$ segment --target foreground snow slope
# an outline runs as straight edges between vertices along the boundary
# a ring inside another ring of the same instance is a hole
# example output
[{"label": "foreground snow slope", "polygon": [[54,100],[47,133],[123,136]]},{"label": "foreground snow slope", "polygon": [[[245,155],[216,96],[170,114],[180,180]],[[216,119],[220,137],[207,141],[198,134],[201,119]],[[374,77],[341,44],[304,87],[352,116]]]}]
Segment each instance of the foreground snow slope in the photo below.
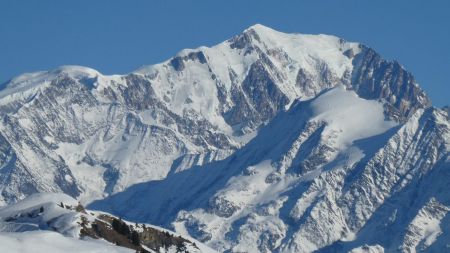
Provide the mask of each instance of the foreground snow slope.
[{"label": "foreground snow slope", "polygon": [[0,251],[3,252],[26,253],[47,253],[51,252],[82,253],[131,253],[135,252],[133,250],[119,247],[105,243],[99,240],[91,240],[87,241],[74,239],[75,238],[66,237],[58,233],[46,231],[29,231],[31,232],[15,233],[0,233]]},{"label": "foreground snow slope", "polygon": [[[17,203],[0,209],[0,239],[2,243],[0,249],[8,249],[8,252],[34,252],[33,248],[39,252],[62,252],[66,250],[80,252],[158,252],[163,253],[174,252],[205,252],[209,253],[216,252],[189,237],[183,237],[165,229],[147,224],[140,224],[123,221],[107,213],[97,212],[87,210],[74,199],[64,194],[42,193],[32,195]],[[136,232],[139,236],[138,243],[130,243],[130,239],[127,234],[120,234],[124,231],[114,227],[114,219],[123,226],[127,225],[128,231]]]}]

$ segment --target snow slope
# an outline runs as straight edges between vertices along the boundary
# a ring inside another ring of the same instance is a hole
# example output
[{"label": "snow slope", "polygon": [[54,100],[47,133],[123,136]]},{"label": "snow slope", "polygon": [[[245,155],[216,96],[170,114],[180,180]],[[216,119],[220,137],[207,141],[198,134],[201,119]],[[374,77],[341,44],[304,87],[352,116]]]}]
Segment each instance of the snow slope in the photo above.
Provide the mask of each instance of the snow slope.
[{"label": "snow slope", "polygon": [[339,131],[338,137],[335,141],[337,147],[344,147],[350,145],[356,140],[362,139],[381,134],[397,124],[392,121],[385,121],[384,111],[382,105],[376,101],[364,100],[358,97],[356,93],[346,91],[344,86],[338,86],[327,93],[319,96],[312,104],[313,119],[319,121],[323,121],[327,123],[327,131],[323,134],[331,134],[334,132]]},{"label": "snow slope", "polygon": [[15,233],[0,233],[0,251],[3,252],[26,253],[45,253],[54,252],[95,253],[130,253],[135,252],[133,250],[119,247],[108,244],[99,240],[88,240],[88,241],[73,239],[75,238],[66,237],[58,233],[47,231],[29,231],[31,232]]},{"label": "snow slope", "polygon": [[65,208],[61,208],[58,204],[63,203],[66,205],[75,206],[78,204],[76,200],[64,194],[55,194],[44,193],[33,195],[15,204],[0,209],[0,246],[0,252],[108,252],[135,252],[130,249],[119,247],[105,241],[90,239],[80,240],[80,227],[79,223],[81,215],[71,210]]},{"label": "snow slope", "polygon": [[[32,195],[17,203],[0,209],[0,239],[1,243],[0,250],[8,250],[7,252],[49,252],[64,252],[65,250],[79,252],[136,252],[135,248],[130,250],[129,246],[116,237],[107,236],[113,233],[108,221],[115,217],[106,213],[86,210],[74,199],[64,194],[46,193]],[[132,228],[140,233],[141,243],[148,252],[172,253],[180,252],[178,244],[166,243],[165,247],[158,247],[148,242],[144,234],[147,230],[143,225],[124,221]],[[186,252],[216,252],[192,238],[187,238],[183,243]],[[170,231],[150,224],[144,224],[151,229],[152,238],[165,237],[164,233],[172,234],[174,238],[181,236]],[[110,241],[114,238],[121,247],[115,245]],[[102,232],[91,233],[98,230]]]}]

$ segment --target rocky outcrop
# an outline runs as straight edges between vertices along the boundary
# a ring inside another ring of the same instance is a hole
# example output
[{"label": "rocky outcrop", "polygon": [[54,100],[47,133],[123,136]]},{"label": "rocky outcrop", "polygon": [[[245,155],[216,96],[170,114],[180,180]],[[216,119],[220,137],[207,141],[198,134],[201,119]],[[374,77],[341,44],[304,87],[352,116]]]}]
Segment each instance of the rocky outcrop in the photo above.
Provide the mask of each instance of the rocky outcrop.
[{"label": "rocky outcrop", "polygon": [[361,45],[362,51],[356,55],[353,61],[354,67],[352,74],[352,78],[351,85],[361,97],[368,99],[381,99],[387,102],[387,111],[389,116],[398,120],[403,121],[410,117],[413,113],[419,109],[429,107],[431,104],[429,99],[421,88],[417,84],[412,74],[408,72],[396,61],[391,62],[384,59],[372,49]]}]

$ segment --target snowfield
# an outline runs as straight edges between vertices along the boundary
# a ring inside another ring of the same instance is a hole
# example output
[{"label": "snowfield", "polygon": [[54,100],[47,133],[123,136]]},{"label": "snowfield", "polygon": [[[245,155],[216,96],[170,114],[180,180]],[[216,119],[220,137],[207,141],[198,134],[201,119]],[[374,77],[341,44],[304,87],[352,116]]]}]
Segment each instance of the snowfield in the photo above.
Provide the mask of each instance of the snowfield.
[{"label": "snowfield", "polygon": [[382,104],[376,101],[360,99],[356,93],[347,91],[344,86],[338,86],[320,96],[312,102],[313,119],[319,121],[323,121],[327,122],[326,132],[322,133],[331,135],[334,132],[339,132],[335,141],[337,147],[344,148],[350,145],[355,141],[384,133],[389,129],[397,125],[395,121],[385,121],[385,118]]}]

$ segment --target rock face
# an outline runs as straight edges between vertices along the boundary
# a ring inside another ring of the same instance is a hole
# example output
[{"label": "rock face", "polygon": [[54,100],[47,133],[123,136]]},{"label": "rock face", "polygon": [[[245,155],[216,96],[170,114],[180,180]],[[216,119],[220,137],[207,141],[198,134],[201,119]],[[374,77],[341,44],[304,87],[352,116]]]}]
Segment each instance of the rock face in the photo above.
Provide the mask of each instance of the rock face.
[{"label": "rock face", "polygon": [[447,117],[450,118],[450,106],[444,106],[442,109],[447,113]]},{"label": "rock face", "polygon": [[430,102],[426,95],[417,85],[412,74],[408,72],[397,62],[389,62],[383,59],[373,50],[363,46],[362,52],[356,56],[353,62],[355,66],[352,76],[352,86],[362,98],[371,99],[381,99],[388,102],[389,111],[393,116],[399,120],[405,120],[414,113],[417,109],[430,106]]},{"label": "rock face", "polygon": [[429,250],[442,250],[449,231],[447,211],[450,206],[448,186],[450,128],[447,112],[430,107],[429,100],[410,74],[399,63],[387,61],[370,48],[327,35],[284,34],[256,24],[237,36],[213,47],[184,50],[164,63],[145,67],[124,76],[105,76],[92,69],[71,66],[45,72],[26,74],[13,79],[0,91],[0,190],[3,203],[10,203],[36,192],[63,192],[86,202],[92,202],[91,208],[106,210],[131,220],[159,224],[195,238],[220,251],[235,252],[311,252],[317,250],[325,252],[367,252]]}]

